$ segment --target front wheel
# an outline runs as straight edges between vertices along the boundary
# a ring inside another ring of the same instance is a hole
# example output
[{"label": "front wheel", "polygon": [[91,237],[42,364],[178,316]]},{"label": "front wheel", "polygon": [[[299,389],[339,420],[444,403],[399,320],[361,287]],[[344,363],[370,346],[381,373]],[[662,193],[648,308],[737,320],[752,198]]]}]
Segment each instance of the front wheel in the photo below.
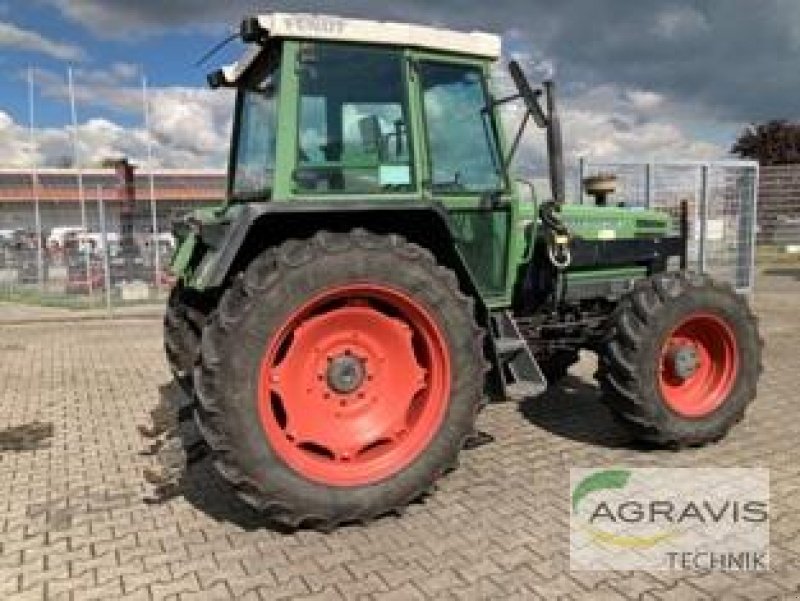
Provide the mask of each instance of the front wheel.
[{"label": "front wheel", "polygon": [[350,233],[320,233],[306,241],[289,241],[258,256],[224,294],[219,307],[203,333],[199,364],[194,373],[199,402],[198,425],[212,449],[219,472],[234,486],[241,498],[279,522],[292,526],[307,523],[326,529],[347,521],[368,519],[402,507],[428,490],[456,461],[457,453],[473,430],[475,415],[484,402],[483,330],[475,323],[472,300],[460,292],[456,275],[436,262],[431,253],[394,235],[380,236],[357,230]]},{"label": "front wheel", "polygon": [[634,290],[621,301],[612,319],[609,335],[599,350],[599,368],[597,376],[604,392],[604,398],[613,413],[641,439],[660,445],[676,447],[700,445],[718,440],[741,418],[756,394],[756,386],[761,370],[761,341],[754,316],[744,300],[727,285],[716,282],[706,275],[679,273],[657,275],[638,283]]}]

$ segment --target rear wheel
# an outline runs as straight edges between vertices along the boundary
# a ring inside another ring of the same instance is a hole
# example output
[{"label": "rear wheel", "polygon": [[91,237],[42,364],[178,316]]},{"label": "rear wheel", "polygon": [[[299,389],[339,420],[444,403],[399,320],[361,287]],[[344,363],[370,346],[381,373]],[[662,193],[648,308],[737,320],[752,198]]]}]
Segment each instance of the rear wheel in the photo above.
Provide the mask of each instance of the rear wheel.
[{"label": "rear wheel", "polygon": [[210,308],[209,302],[199,293],[184,286],[182,282],[178,281],[171,290],[168,299],[164,319],[164,344],[167,361],[175,379],[187,394],[192,395],[192,373],[199,348],[202,329],[206,321]]},{"label": "rear wheel", "polygon": [[604,398],[614,413],[642,439],[665,446],[693,446],[715,441],[723,437],[732,425],[741,419],[748,405],[755,398],[757,381],[761,370],[761,345],[755,318],[744,300],[727,285],[716,282],[704,275],[679,273],[658,275],[643,281],[621,302],[612,320],[610,335],[599,351],[598,378],[605,393]]},{"label": "rear wheel", "polygon": [[473,301],[460,292],[455,274],[436,263],[430,253],[395,236],[379,236],[356,230],[348,234],[321,233],[307,241],[290,241],[257,257],[226,293],[203,335],[195,388],[199,399],[198,422],[215,455],[216,466],[244,500],[280,522],[294,526],[304,522],[326,529],[346,521],[367,519],[400,508],[429,489],[435,480],[455,464],[457,453],[472,430],[476,413],[483,403],[483,375],[487,366],[483,356],[483,332],[474,321]]}]

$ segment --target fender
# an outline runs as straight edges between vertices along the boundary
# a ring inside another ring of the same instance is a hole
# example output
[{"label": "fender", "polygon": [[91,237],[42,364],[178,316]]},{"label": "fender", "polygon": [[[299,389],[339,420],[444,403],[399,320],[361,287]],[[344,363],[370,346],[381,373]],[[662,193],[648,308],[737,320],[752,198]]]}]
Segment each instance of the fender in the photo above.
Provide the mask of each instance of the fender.
[{"label": "fender", "polygon": [[[185,257],[181,265],[174,265],[175,271],[183,272],[187,286],[202,290],[223,286],[229,278],[245,268],[252,259],[266,248],[279,244],[286,239],[309,237],[318,230],[343,231],[361,227],[377,233],[396,233],[432,251],[440,262],[456,272],[464,292],[471,295],[485,310],[485,305],[473,277],[456,245],[449,215],[441,204],[419,201],[352,202],[339,200],[320,202],[314,201],[292,202],[255,202],[230,205],[226,211],[199,218],[195,215],[175,225],[175,233],[182,241],[175,258]],[[182,248],[184,244],[193,246],[192,252]]]}]

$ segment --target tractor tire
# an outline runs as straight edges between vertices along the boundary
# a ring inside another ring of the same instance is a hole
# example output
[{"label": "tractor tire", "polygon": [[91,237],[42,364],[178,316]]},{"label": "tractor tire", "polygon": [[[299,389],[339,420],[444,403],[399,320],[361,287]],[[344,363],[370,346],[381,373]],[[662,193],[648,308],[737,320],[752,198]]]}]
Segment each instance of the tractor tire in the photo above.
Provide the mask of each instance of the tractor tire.
[{"label": "tractor tire", "polygon": [[570,367],[579,361],[579,353],[576,351],[557,351],[546,356],[536,358],[538,364],[549,386],[556,384],[566,376]]},{"label": "tractor tire", "polygon": [[475,416],[485,403],[484,376],[489,367],[483,355],[484,330],[475,322],[473,300],[461,292],[456,274],[438,263],[430,252],[395,235],[378,235],[357,229],[348,233],[321,232],[306,240],[291,240],[263,252],[231,283],[203,332],[199,360],[194,372],[198,407],[195,415],[200,431],[211,448],[215,466],[245,502],[263,513],[273,523],[292,528],[303,525],[327,531],[345,522],[362,522],[402,508],[430,490],[436,480],[456,465],[458,453],[474,429]]},{"label": "tractor tire", "polygon": [[612,411],[639,439],[655,445],[673,448],[696,446],[718,441],[740,420],[756,395],[757,382],[762,370],[761,359],[762,343],[758,331],[756,319],[746,303],[729,285],[714,281],[708,276],[681,272],[657,275],[641,281],[620,302],[611,320],[609,335],[598,350],[599,366],[597,374],[606,402]]},{"label": "tractor tire", "polygon": [[187,395],[193,396],[192,374],[199,349],[202,330],[210,310],[209,302],[197,292],[187,288],[179,280],[171,290],[168,299],[164,319],[164,347],[168,363],[176,381]]}]

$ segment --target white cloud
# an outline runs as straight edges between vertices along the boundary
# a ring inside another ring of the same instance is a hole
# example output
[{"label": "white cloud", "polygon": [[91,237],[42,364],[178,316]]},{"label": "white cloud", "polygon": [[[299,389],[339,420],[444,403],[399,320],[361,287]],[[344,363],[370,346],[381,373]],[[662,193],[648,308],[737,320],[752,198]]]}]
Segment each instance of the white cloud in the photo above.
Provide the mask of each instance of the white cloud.
[{"label": "white cloud", "polygon": [[683,38],[687,38],[708,31],[710,27],[709,22],[703,14],[693,8],[686,6],[668,7],[656,15],[653,30],[654,34],[666,40],[677,40]]},{"label": "white cloud", "polygon": [[[225,168],[229,145],[230,119],[229,110],[230,99],[224,92],[215,98],[203,90],[170,88],[152,90],[151,127],[154,160],[155,166],[182,168],[199,168],[204,167]],[[35,130],[35,149],[32,154],[27,126],[16,122],[5,112],[0,111],[0,147],[4,148],[3,167],[29,167],[34,159],[39,166],[57,166],[71,163],[73,154],[71,126],[39,128]],[[85,166],[97,165],[105,159],[125,156],[141,166],[146,166],[148,135],[142,125],[126,126],[107,118],[91,118],[80,123],[77,131],[80,159]]]},{"label": "white cloud", "polygon": [[233,102],[232,96],[228,90],[219,90],[215,91],[193,88],[170,87],[153,90],[151,94],[151,122],[154,135],[161,145],[193,153],[199,157],[203,156],[220,158],[225,156],[229,140]]},{"label": "white cloud", "polygon": [[166,2],[158,0],[47,0],[67,17],[90,30],[99,37],[110,38],[134,38],[141,37],[176,26],[199,25],[208,27],[208,23],[221,20],[227,25],[236,22],[234,18],[241,18],[245,10],[250,9],[255,2],[244,2],[240,0],[230,0],[223,2],[199,2],[195,0],[173,0]]},{"label": "white cloud", "polygon": [[[227,89],[214,90],[184,86],[149,86],[148,93],[151,132],[153,139],[155,161],[163,167],[225,167],[232,123],[233,93]],[[142,163],[145,158],[147,138],[143,128],[144,109],[139,67],[126,63],[115,63],[104,69],[75,69],[74,86],[80,125],[81,152],[84,162],[97,162],[105,158],[104,154],[124,154]],[[37,91],[43,98],[65,102],[69,101],[69,93],[66,74],[38,68],[34,73]],[[72,153],[68,147],[61,148],[59,136],[51,130],[44,135],[40,158],[44,163],[61,162]],[[100,111],[113,115],[115,119],[86,119]],[[125,127],[116,124],[116,120],[127,123],[131,121],[140,125]]]},{"label": "white cloud", "polygon": [[8,113],[0,110],[0,147],[3,148],[3,162],[4,166],[14,167],[27,165],[31,163],[31,149],[25,128],[15,122]]},{"label": "white cloud", "polygon": [[[691,124],[697,115],[695,107],[669,101],[654,91],[609,84],[602,84],[594,86],[580,86],[568,95],[557,92],[564,143],[564,154],[567,168],[574,167],[582,156],[597,162],[621,160],[696,160],[720,158],[726,154],[725,149],[715,144],[697,139],[691,129]],[[546,170],[545,134],[530,122],[521,142],[516,161],[516,168],[528,175],[543,174]],[[513,139],[523,114],[521,101],[504,106],[502,112],[505,119],[508,139]],[[499,96],[514,94],[513,83],[505,70],[497,69],[493,73]],[[535,75],[530,75],[532,86],[540,79]]]},{"label": "white cloud", "polygon": [[642,110],[649,110],[657,107],[662,104],[664,99],[662,95],[651,91],[636,89],[638,90],[629,90],[626,94],[631,103],[634,108]]},{"label": "white cloud", "polygon": [[[664,120],[649,120],[638,123],[635,114],[625,116],[596,107],[592,109],[575,107],[568,103],[562,103],[561,116],[565,161],[568,168],[576,166],[579,159],[585,157],[595,162],[610,162],[624,160],[659,161],[674,160],[698,160],[722,158],[725,154],[725,149],[715,144],[695,139],[691,134],[675,124]],[[530,125],[517,155],[516,168],[527,174],[543,174],[546,170],[545,132]],[[512,123],[518,123],[518,114]]]},{"label": "white cloud", "polygon": [[564,132],[567,150],[566,158],[574,163],[581,156],[586,156],[595,161],[638,160],[713,159],[724,155],[724,150],[715,144],[694,139],[676,124],[659,120],[655,120],[634,124],[631,119],[620,120],[618,116],[601,110],[592,111],[567,109],[564,113]]},{"label": "white cloud", "polygon": [[[698,115],[691,105],[679,104],[649,89],[604,84],[568,88],[569,94],[559,93],[567,164],[572,167],[582,155],[596,161],[627,159],[655,160],[672,159],[705,159],[723,156],[726,152],[720,146],[697,139],[692,129]],[[150,88],[150,116],[156,163],[172,167],[225,167],[231,126],[233,99],[231,91],[176,86]],[[145,161],[147,137],[141,125],[124,126],[119,123],[142,123],[142,97],[135,65],[119,64],[103,69],[77,70],[75,79],[79,113],[84,119],[101,109],[119,117],[83,121],[78,130],[84,163],[95,163],[111,156],[125,155],[141,163]],[[44,164],[58,163],[71,156],[69,128],[53,128],[37,132],[39,160]],[[524,173],[543,173],[546,168],[543,132],[530,125],[522,141],[517,166]],[[30,161],[25,128],[13,123],[7,115],[0,122],[0,143],[12,149],[3,163],[26,165]],[[64,74],[39,69],[35,74],[43,95],[63,102],[68,97]],[[504,108],[509,133],[513,134],[522,114],[521,103],[511,103]],[[513,85],[505,70],[497,72],[498,95],[511,94]],[[535,70],[541,63],[531,56],[526,64]]]},{"label": "white cloud", "polygon": [[36,32],[21,28],[11,23],[4,21],[0,21],[0,45],[26,51],[44,54],[64,61],[76,61],[84,59],[84,52],[80,47],[73,44],[55,41],[47,38]]},{"label": "white cloud", "polygon": [[668,101],[662,96],[649,90],[627,88],[623,86],[604,84],[587,89],[564,101],[564,111],[562,119],[568,156],[575,161],[581,156],[605,160],[674,160],[678,159],[695,160],[719,158],[726,154],[726,150],[718,145],[698,139],[691,127],[697,110],[694,106],[674,101]]}]

